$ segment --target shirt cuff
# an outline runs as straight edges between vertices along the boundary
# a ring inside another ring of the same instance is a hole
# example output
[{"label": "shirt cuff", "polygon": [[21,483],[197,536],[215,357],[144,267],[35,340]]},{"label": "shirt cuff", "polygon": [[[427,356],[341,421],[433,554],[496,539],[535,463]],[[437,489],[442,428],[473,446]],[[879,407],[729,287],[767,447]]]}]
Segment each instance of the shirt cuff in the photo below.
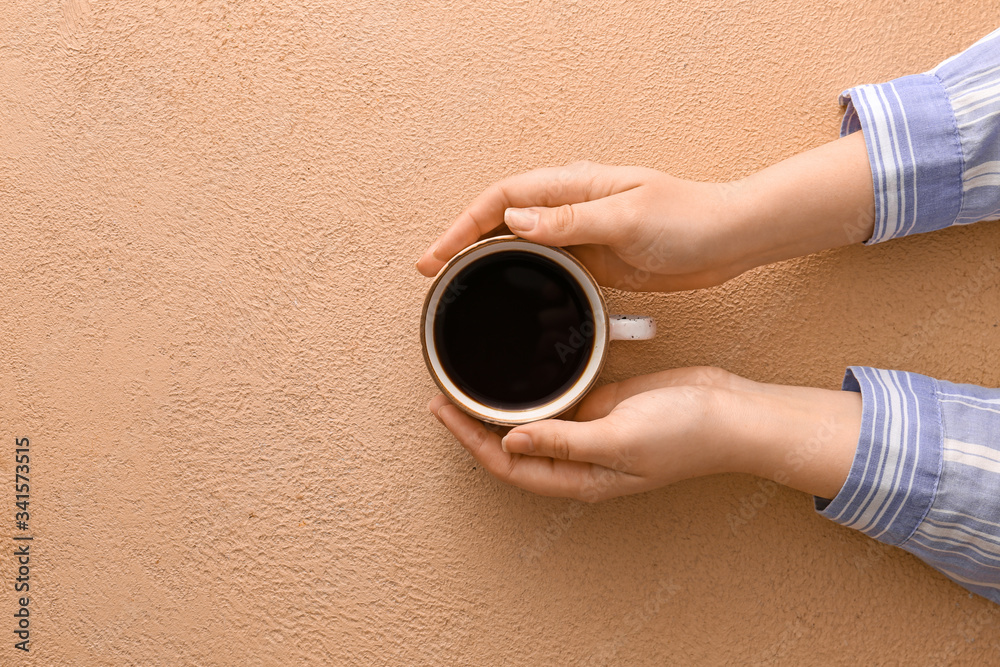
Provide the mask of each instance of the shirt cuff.
[{"label": "shirt cuff", "polygon": [[838,523],[858,530],[885,543],[900,546],[909,539],[927,514],[935,496],[941,472],[943,438],[939,403],[934,379],[919,374],[862,367],[849,367],[845,374],[843,389],[861,393],[863,407],[861,433],[849,475],[843,487],[832,500],[814,497],[815,508],[819,514]]},{"label": "shirt cuff", "polygon": [[846,106],[840,132],[841,137],[862,129],[872,170],[875,199],[875,221],[873,235],[866,245],[908,235],[932,231],[953,225],[962,207],[963,185],[963,156],[954,112],[946,90],[940,79],[930,74],[917,74],[896,79],[887,83],[854,87],[840,93],[840,104]]}]

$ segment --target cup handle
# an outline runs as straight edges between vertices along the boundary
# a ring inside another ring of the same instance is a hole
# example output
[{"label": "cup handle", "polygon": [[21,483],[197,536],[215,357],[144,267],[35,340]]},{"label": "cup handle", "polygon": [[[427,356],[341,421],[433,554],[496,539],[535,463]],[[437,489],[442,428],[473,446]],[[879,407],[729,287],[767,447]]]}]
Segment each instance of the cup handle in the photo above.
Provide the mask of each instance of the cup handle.
[{"label": "cup handle", "polygon": [[625,315],[609,315],[610,340],[645,340],[652,339],[656,333],[656,325],[653,319],[645,316]]}]

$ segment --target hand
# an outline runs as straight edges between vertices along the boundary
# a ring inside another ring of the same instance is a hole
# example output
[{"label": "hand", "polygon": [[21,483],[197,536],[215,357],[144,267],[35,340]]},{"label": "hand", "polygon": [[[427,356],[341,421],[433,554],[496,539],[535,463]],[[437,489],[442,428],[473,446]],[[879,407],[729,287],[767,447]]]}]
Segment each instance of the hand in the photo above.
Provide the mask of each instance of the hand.
[{"label": "hand", "polygon": [[628,290],[681,290],[717,284],[747,268],[739,260],[732,233],[733,216],[727,215],[726,202],[736,192],[728,185],[687,181],[648,168],[608,166],[585,161],[563,167],[538,169],[499,181],[477,197],[416,264],[422,274],[433,277],[452,256],[505,223],[510,232],[529,240],[565,248],[583,262],[601,285]]},{"label": "hand", "polygon": [[418,271],[433,277],[448,260],[471,243],[504,228],[526,239],[565,248],[582,261],[601,285],[635,291],[667,291],[692,289],[719,284],[751,268],[779,260],[869,239],[874,223],[874,195],[864,138],[859,132],[787,159],[743,180],[723,184],[687,181],[648,168],[609,166],[583,161],[563,167],[538,169],[501,180],[480,193],[417,262]]},{"label": "hand", "polygon": [[515,427],[503,438],[466,414],[439,394],[428,407],[489,473],[506,482],[540,494],[592,501],[654,489],[680,480],[714,473],[745,472],[762,476],[822,497],[833,498],[847,478],[860,432],[861,399],[858,393],[757,383],[715,368],[686,368],[641,376],[594,390],[579,405],[572,420],[546,420]]}]

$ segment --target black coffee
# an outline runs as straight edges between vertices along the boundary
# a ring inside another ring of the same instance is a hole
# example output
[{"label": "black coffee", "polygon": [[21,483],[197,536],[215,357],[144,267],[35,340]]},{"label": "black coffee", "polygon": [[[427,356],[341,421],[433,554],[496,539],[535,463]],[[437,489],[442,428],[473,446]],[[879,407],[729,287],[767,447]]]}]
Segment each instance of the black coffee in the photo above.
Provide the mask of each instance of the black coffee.
[{"label": "black coffee", "polygon": [[505,409],[520,409],[547,402],[569,388],[582,374],[593,349],[594,320],[585,293],[560,265],[547,258],[524,251],[505,251],[486,256],[465,268],[453,278],[439,305],[434,328],[435,345],[445,372],[468,395],[489,406]]}]

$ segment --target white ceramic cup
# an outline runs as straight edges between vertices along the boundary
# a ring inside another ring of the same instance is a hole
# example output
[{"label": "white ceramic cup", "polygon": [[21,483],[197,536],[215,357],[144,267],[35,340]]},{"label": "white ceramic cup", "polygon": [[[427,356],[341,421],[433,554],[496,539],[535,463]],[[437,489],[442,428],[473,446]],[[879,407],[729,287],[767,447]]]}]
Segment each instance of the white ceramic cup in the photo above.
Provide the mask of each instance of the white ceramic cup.
[{"label": "white ceramic cup", "polygon": [[[645,340],[655,336],[655,322],[649,317],[622,315],[609,315],[600,287],[586,268],[571,254],[561,249],[532,242],[511,235],[487,238],[467,247],[450,260],[438,273],[425,298],[421,320],[421,339],[424,357],[431,375],[442,391],[455,405],[474,417],[486,422],[503,425],[517,425],[558,416],[571,408],[585,396],[595,383],[605,362],[611,340]],[[504,409],[485,404],[464,392],[447,374],[439,357],[434,334],[436,316],[456,293],[453,282],[460,272],[475,262],[493,254],[516,251],[533,253],[553,261],[564,269],[568,277],[582,289],[593,317],[594,323],[590,354],[581,375],[568,389],[543,403],[519,409]]]}]

